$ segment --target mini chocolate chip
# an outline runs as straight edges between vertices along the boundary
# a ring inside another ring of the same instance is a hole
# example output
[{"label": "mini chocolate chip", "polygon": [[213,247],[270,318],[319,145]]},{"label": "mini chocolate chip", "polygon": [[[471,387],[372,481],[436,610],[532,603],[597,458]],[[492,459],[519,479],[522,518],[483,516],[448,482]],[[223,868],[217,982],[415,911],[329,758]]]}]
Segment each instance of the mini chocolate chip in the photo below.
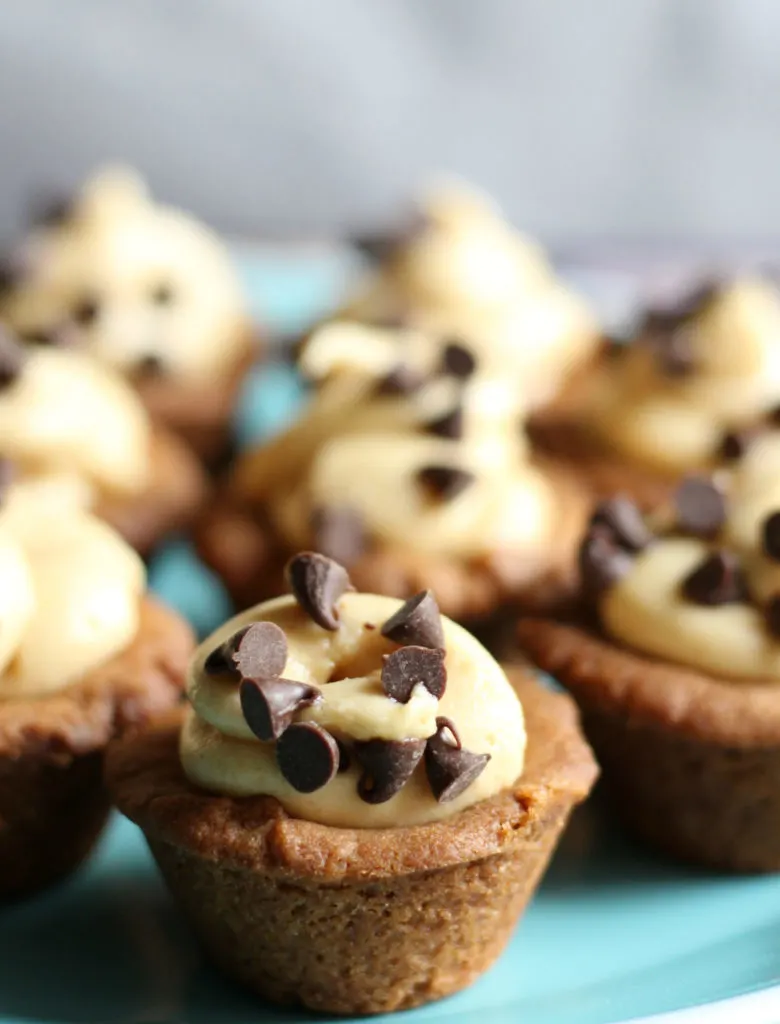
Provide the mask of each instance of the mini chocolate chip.
[{"label": "mini chocolate chip", "polygon": [[383,689],[387,696],[404,705],[408,702],[415,686],[422,684],[428,692],[438,699],[442,697],[446,688],[447,675],[444,663],[445,652],[441,649],[418,646],[405,646],[384,657],[381,679]]},{"label": "mini chocolate chip", "polygon": [[765,619],[766,625],[770,633],[776,638],[780,638],[780,594],[772,597],[768,602],[765,608]]},{"label": "mini chocolate chip", "polygon": [[780,511],[777,511],[767,516],[763,523],[762,529],[763,549],[769,558],[775,561],[780,561]]},{"label": "mini chocolate chip", "polygon": [[601,502],[596,507],[591,519],[592,526],[605,526],[620,546],[630,551],[638,552],[644,549],[653,538],[637,505],[627,497],[618,496]]},{"label": "mini chocolate chip", "polygon": [[436,800],[441,803],[453,800],[466,790],[480,775],[491,758],[491,754],[476,754],[463,748],[455,726],[449,719],[439,716],[436,720],[437,732],[426,742],[425,757],[425,768],[430,787]]},{"label": "mini chocolate chip", "polygon": [[461,439],[464,432],[464,410],[460,405],[441,416],[429,421],[424,424],[424,430],[433,435],[455,440]]},{"label": "mini chocolate chip", "polygon": [[88,327],[93,325],[98,319],[100,312],[100,305],[98,300],[93,296],[84,296],[76,305],[73,310],[72,316],[74,321],[81,327]]},{"label": "mini chocolate chip", "polygon": [[417,476],[418,480],[434,499],[444,501],[452,500],[456,497],[475,481],[475,475],[469,471],[450,466],[425,466],[418,471]]},{"label": "mini chocolate chip", "polygon": [[172,285],[167,282],[160,282],[152,288],[150,295],[150,299],[152,303],[159,306],[170,305],[173,301],[175,297],[175,291]]},{"label": "mini chocolate chip", "polygon": [[282,672],[287,660],[288,646],[284,631],[276,623],[264,621],[252,623],[247,629],[243,630],[232,658],[242,678],[269,679],[279,676]]},{"label": "mini chocolate chip", "polygon": [[420,389],[425,379],[422,374],[405,364],[400,364],[378,381],[375,394],[383,396],[408,395]]},{"label": "mini chocolate chip", "polygon": [[135,365],[135,370],[136,376],[142,379],[149,379],[163,376],[165,372],[165,365],[164,361],[160,355],[153,353],[147,353],[139,358]]},{"label": "mini chocolate chip", "polygon": [[633,562],[633,556],[627,551],[617,545],[612,535],[602,527],[597,527],[587,533],[580,547],[578,561],[582,587],[584,592],[591,597],[598,597],[607,589],[616,583],[629,572]]},{"label": "mini chocolate chip", "polygon": [[310,552],[304,552],[291,559],[286,568],[286,578],[299,605],[314,622],[325,629],[335,631],[340,627],[336,602],[351,586],[347,572],[342,565],[323,555]]},{"label": "mini chocolate chip", "polygon": [[709,538],[715,537],[725,523],[727,511],[725,495],[711,480],[701,477],[688,477],[681,482],[674,495],[674,502],[677,518],[677,525],[680,530],[698,537]]},{"label": "mini chocolate chip", "polygon": [[318,551],[346,566],[354,564],[365,552],[367,541],[364,524],[360,513],[349,507],[326,506],[315,510],[312,516],[311,523],[315,546]]},{"label": "mini chocolate chip", "polygon": [[9,331],[0,325],[0,389],[8,387],[15,382],[23,370],[26,360],[26,354],[23,347]]},{"label": "mini chocolate chip", "polygon": [[289,728],[296,713],[318,701],[322,695],[317,688],[300,682],[278,678],[272,679],[257,679],[251,678],[242,680],[239,690],[240,701],[244,719],[251,730],[261,741],[270,741],[278,738]]},{"label": "mini chocolate chip", "polygon": [[410,778],[424,754],[426,741],[422,739],[409,739],[398,741],[375,739],[367,741],[355,742],[353,746],[353,753],[363,771],[357,787],[358,794],[366,803],[375,804],[386,802],[399,792]]},{"label": "mini chocolate chip", "polygon": [[441,368],[442,372],[461,379],[467,379],[476,371],[477,361],[471,350],[459,341],[450,341],[443,350],[441,358]]},{"label": "mini chocolate chip", "polygon": [[708,555],[690,574],[681,585],[682,593],[687,600],[700,605],[715,606],[744,602],[748,597],[746,584],[736,554],[726,550],[719,550]]},{"label": "mini chocolate chip", "polygon": [[444,649],[445,643],[440,611],[432,590],[423,590],[406,601],[381,627],[381,634],[396,643],[403,645],[413,645],[426,648]]},{"label": "mini chocolate chip", "polygon": [[756,428],[745,428],[724,433],[716,453],[717,457],[726,461],[735,461],[741,459],[746,453],[753,442],[760,435],[760,430]]},{"label": "mini chocolate chip", "polygon": [[308,722],[291,725],[278,740],[276,747],[276,758],[281,773],[290,785],[299,792],[310,793],[322,788],[335,776],[339,765],[339,747],[334,737],[318,724]]}]

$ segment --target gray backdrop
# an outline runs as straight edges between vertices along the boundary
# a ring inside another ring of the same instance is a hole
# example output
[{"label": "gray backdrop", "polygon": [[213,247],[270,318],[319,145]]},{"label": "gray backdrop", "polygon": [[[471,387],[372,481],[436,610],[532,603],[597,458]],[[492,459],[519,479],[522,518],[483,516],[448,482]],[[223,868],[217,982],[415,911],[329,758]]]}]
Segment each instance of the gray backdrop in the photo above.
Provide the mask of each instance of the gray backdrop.
[{"label": "gray backdrop", "polygon": [[15,228],[30,194],[75,182],[87,169],[107,158],[131,160],[149,175],[158,193],[195,209],[222,228],[240,232],[321,233],[384,216],[427,172],[452,168],[496,192],[515,219],[553,240],[597,236],[780,235],[780,2],[776,0],[5,0],[0,5],[0,235]]}]

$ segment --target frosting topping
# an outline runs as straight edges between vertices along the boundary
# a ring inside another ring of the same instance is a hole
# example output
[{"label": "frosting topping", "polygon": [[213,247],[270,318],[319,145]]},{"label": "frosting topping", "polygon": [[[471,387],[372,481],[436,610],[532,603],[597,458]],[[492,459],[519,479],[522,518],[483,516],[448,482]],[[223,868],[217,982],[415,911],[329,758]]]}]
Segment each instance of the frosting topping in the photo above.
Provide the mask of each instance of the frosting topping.
[{"label": "frosting topping", "polygon": [[[440,614],[428,591],[405,604],[395,599],[345,591],[329,577],[341,568],[322,556],[305,554],[291,562],[290,579],[296,595],[264,603],[231,620],[201,645],[192,663],[187,690],[192,705],[181,736],[181,759],[186,774],[197,786],[234,796],[265,794],[276,797],[292,815],[335,826],[363,828],[413,825],[446,817],[511,785],[521,775],[525,744],[522,707],[499,665],[470,634]],[[426,645],[443,639],[444,649]],[[307,573],[295,570],[304,561]]]},{"label": "frosting topping", "polygon": [[683,298],[679,309],[648,314],[634,344],[624,347],[605,368],[593,391],[589,415],[598,434],[622,454],[656,469],[677,472],[712,466],[721,456],[724,436],[758,420],[780,402],[780,297],[772,283],[746,276],[727,285],[711,286]]},{"label": "frosting topping", "polygon": [[492,371],[461,342],[412,330],[332,323],[315,332],[302,359],[302,367],[319,385],[308,410],[293,427],[241,461],[234,482],[239,495],[264,503],[276,526],[293,548],[312,545],[344,559],[344,552],[330,549],[315,522],[324,510],[349,510],[367,540],[414,550],[468,557],[545,545],[555,529],[557,502],[550,479],[530,461],[527,445],[518,425],[521,401],[516,378]]},{"label": "frosting topping", "polygon": [[237,278],[225,247],[214,233],[184,212],[153,202],[139,176],[123,168],[109,168],[92,177],[59,217],[34,229],[24,244],[18,261],[21,267],[0,297],[0,315],[22,336],[36,342],[51,344],[62,336],[125,372],[164,374],[201,381],[230,370],[246,344],[247,317]]},{"label": "frosting topping", "polygon": [[145,567],[134,551],[108,526],[84,512],[68,511],[37,501],[35,491],[23,484],[11,486],[0,515],[0,699],[41,695],[63,688],[127,645],[138,630],[139,604],[145,585]]}]

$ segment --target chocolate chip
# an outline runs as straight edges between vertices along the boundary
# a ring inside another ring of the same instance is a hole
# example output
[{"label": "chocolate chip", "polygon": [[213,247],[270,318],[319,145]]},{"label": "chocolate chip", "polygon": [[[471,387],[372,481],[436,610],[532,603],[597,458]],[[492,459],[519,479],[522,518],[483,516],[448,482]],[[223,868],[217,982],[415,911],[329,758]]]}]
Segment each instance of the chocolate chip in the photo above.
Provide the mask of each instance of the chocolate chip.
[{"label": "chocolate chip", "polygon": [[242,680],[239,690],[240,702],[245,721],[254,734],[262,741],[270,741],[278,738],[289,728],[296,713],[318,701],[321,695],[317,688],[300,682],[278,678],[272,679],[258,679],[250,678]]},{"label": "chocolate chip", "polygon": [[759,428],[745,428],[724,433],[715,456],[726,461],[735,461],[741,459],[761,432]]},{"label": "chocolate chip", "polygon": [[403,704],[408,702],[415,686],[422,684],[428,692],[438,699],[442,697],[446,688],[447,675],[444,663],[445,652],[441,649],[418,646],[405,646],[389,655],[385,656],[381,673],[382,687],[387,696]]},{"label": "chocolate chip", "polygon": [[768,516],[764,521],[762,527],[762,533],[763,549],[769,558],[775,561],[780,561],[780,511],[776,511]]},{"label": "chocolate chip", "polygon": [[335,603],[351,586],[347,572],[340,564],[323,555],[310,552],[304,552],[291,559],[286,568],[286,576],[291,589],[299,605],[313,621],[324,629],[335,631],[339,626],[338,612]]},{"label": "chocolate chip", "polygon": [[23,347],[8,330],[0,325],[0,389],[11,386],[17,379],[23,370],[26,360],[26,354]]},{"label": "chocolate chip", "polygon": [[462,407],[457,406],[446,414],[424,423],[424,430],[433,435],[455,440],[461,439],[464,432],[464,412]]},{"label": "chocolate chip", "polygon": [[597,527],[586,534],[579,551],[578,562],[583,591],[589,596],[597,598],[626,575],[631,569],[633,558],[629,552],[618,546],[611,534],[602,528]]},{"label": "chocolate chip", "polygon": [[476,359],[472,351],[459,341],[451,341],[444,348],[441,359],[441,369],[443,373],[465,380],[475,372],[477,365]]},{"label": "chocolate chip", "polygon": [[367,541],[363,519],[357,511],[348,507],[325,506],[314,511],[311,522],[315,546],[318,551],[346,566],[354,564],[365,553]]},{"label": "chocolate chip", "polygon": [[396,643],[403,645],[413,645],[425,648],[443,649],[445,644],[440,612],[432,590],[423,590],[407,600],[381,627],[381,634]]},{"label": "chocolate chip", "polygon": [[376,739],[367,741],[355,742],[353,749],[354,754],[363,771],[357,787],[358,794],[366,803],[375,804],[386,802],[399,792],[410,778],[424,754],[426,741],[421,739],[409,739],[398,741]]},{"label": "chocolate chip", "polygon": [[165,372],[165,365],[164,361],[160,355],[153,353],[147,353],[139,358],[135,365],[135,370],[136,376],[142,379],[149,379],[163,376]]},{"label": "chocolate chip", "polygon": [[74,308],[72,314],[73,319],[80,327],[88,327],[93,325],[98,319],[100,312],[100,302],[93,296],[84,296],[79,301]]},{"label": "chocolate chip", "polygon": [[300,723],[290,726],[282,735],[276,745],[276,757],[281,774],[293,788],[302,793],[311,793],[325,786],[336,774],[339,764],[339,749],[335,738],[320,726],[314,723]]},{"label": "chocolate chip", "polygon": [[420,483],[434,499],[442,501],[452,500],[456,497],[476,480],[474,474],[466,470],[450,466],[425,466],[418,471],[417,476]]},{"label": "chocolate chip", "polygon": [[780,594],[772,597],[768,602],[765,608],[765,619],[766,625],[770,633],[776,638],[780,638]]},{"label": "chocolate chip", "polygon": [[269,679],[281,675],[287,660],[288,645],[284,631],[273,622],[257,622],[252,624],[243,632],[232,658],[242,678]]},{"label": "chocolate chip", "polygon": [[430,787],[436,800],[441,803],[453,800],[463,793],[480,775],[492,757],[488,754],[475,754],[463,748],[454,723],[445,717],[436,717],[437,732],[426,742],[425,757],[425,768]]},{"label": "chocolate chip", "polygon": [[351,757],[348,746],[341,740],[337,738],[336,739],[339,755],[338,770],[339,775],[349,770],[351,763]]},{"label": "chocolate chip", "polygon": [[150,299],[153,304],[159,306],[171,305],[175,297],[175,291],[172,285],[167,282],[160,282],[152,288],[150,295]]},{"label": "chocolate chip", "polygon": [[743,602],[748,598],[747,587],[736,554],[726,550],[718,550],[707,556],[682,583],[681,587],[684,597],[691,602],[702,605],[713,606]]},{"label": "chocolate chip", "polygon": [[593,526],[604,526],[614,538],[618,545],[630,551],[637,552],[642,550],[652,541],[652,535],[637,505],[627,497],[617,496],[617,497],[600,502],[592,515],[591,522]]},{"label": "chocolate chip", "polygon": [[702,477],[687,477],[677,488],[674,497],[678,528],[684,532],[703,538],[712,538],[719,532],[725,522],[727,513],[725,494],[710,480]]},{"label": "chocolate chip", "polygon": [[386,396],[409,395],[420,389],[426,379],[419,372],[404,364],[400,364],[378,381],[375,394]]}]

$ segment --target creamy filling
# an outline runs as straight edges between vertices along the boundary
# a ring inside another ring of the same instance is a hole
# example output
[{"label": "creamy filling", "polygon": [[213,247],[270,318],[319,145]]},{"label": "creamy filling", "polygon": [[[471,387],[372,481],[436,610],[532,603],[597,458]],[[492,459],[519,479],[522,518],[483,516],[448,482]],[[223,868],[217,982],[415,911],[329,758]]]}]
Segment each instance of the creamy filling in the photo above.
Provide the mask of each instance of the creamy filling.
[{"label": "creamy filling", "polygon": [[[405,705],[385,695],[380,682],[383,655],[392,653],[398,646],[382,636],[379,628],[402,604],[396,599],[348,592],[338,600],[339,629],[331,633],[312,622],[290,596],[267,602],[230,621],[201,645],[192,662],[187,689],[192,706],[182,732],[180,750],[183,768],[190,781],[206,789],[233,796],[267,795],[276,797],[291,815],[334,826],[362,828],[408,826],[445,818],[512,785],[522,772],[526,734],[520,702],[500,666],[470,634],[446,618],[442,619],[446,649],[447,687],[440,701],[418,685]],[[211,652],[245,624],[269,620],[284,629],[289,649],[281,677],[314,685],[321,689],[322,701],[300,711],[296,721],[317,722],[343,741],[426,739],[436,732],[436,716],[446,716],[455,722],[464,748],[491,758],[476,780],[451,802],[436,802],[420,762],[401,791],[384,803],[369,804],[358,796],[359,767],[354,763],[315,792],[303,794],[291,786],[278,769],[274,743],[258,741],[243,717],[237,680],[208,674],[203,665]]]}]

